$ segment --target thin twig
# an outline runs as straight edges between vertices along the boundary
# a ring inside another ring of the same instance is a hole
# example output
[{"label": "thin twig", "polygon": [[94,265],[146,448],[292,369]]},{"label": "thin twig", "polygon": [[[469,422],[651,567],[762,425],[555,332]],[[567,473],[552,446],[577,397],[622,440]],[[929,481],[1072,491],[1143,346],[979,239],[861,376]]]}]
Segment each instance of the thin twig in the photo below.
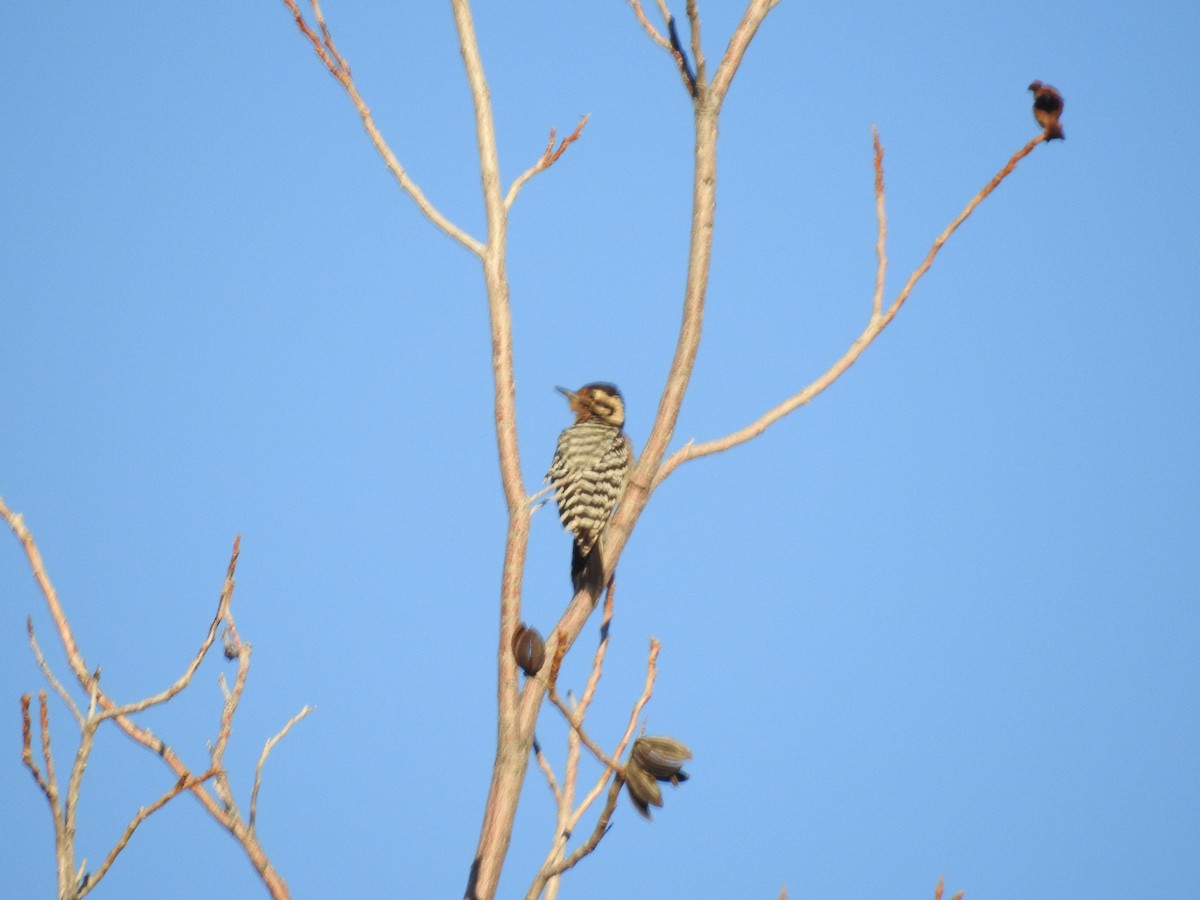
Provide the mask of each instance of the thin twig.
[{"label": "thin twig", "polygon": [[232,690],[226,690],[218,734],[210,753],[212,768],[217,772],[212,784],[224,803],[227,820],[240,819],[240,814],[229,783],[228,775],[223,762],[224,754],[231,736],[233,719],[245,688],[250,664],[251,648],[249,644],[244,643],[240,645],[237,657],[238,667]]},{"label": "thin twig", "polygon": [[[592,851],[606,832],[608,820],[615,805],[615,798],[623,783],[622,768],[607,761],[606,757],[589,743],[589,748],[606,766],[592,789],[584,798],[570,816],[565,825],[560,827],[558,835],[526,896],[537,897],[549,879],[555,877],[574,865],[584,856]],[[642,711],[652,695],[657,671],[657,658],[661,648],[660,642],[652,639],[647,661],[647,671],[642,693],[632,708],[627,727],[614,754],[615,759],[621,759],[632,737]],[[561,858],[567,841],[578,825],[579,821],[608,783],[611,774],[613,779],[607,804],[600,821],[589,839],[566,860]],[[572,734],[585,738],[581,730],[576,728],[569,714],[567,719],[572,725]],[[557,694],[551,693],[552,701]]]},{"label": "thin twig", "polygon": [[695,76],[693,80],[693,97],[698,93],[697,87],[702,90],[707,84],[707,67],[701,39],[701,21],[699,15],[697,0],[686,0],[686,13],[688,17],[691,34],[691,45],[693,58],[696,66]]},{"label": "thin twig", "polygon": [[[678,35],[674,17],[664,0],[657,0],[659,11],[668,28],[669,39],[667,48],[674,59],[685,87],[694,99],[697,95],[697,86],[696,77],[692,71],[683,47]],[[693,38],[697,37],[693,31]]]},{"label": "thin twig", "polygon": [[[42,593],[64,649],[70,669],[91,700],[88,720],[96,719],[96,709],[109,710],[117,706],[99,686],[99,668],[93,673],[88,670],[56,591],[46,572],[38,547],[20,515],[11,511],[0,497],[0,517],[5,520],[23,547],[32,573]],[[226,828],[242,847],[273,898],[281,900],[290,896],[286,883],[274,867],[255,835],[248,830],[237,815],[226,807],[201,784],[193,784],[188,788],[209,814]],[[132,739],[160,757],[178,779],[191,777],[189,768],[172,749],[149,729],[138,725],[127,715],[116,715],[112,720]],[[56,825],[56,846],[61,847],[62,814],[55,800],[51,803]],[[239,552],[240,538],[235,538],[226,582],[228,586]],[[225,601],[225,621],[232,631],[233,621],[231,606]],[[60,864],[60,883],[63,870]]]},{"label": "thin twig", "polygon": [[887,225],[883,171],[883,150],[877,129],[873,124],[872,129],[874,154],[876,212],[878,225],[876,249],[878,263],[877,267],[875,293],[873,298],[872,317],[877,318],[881,315],[887,265],[886,247]]},{"label": "thin twig", "polygon": [[[558,790],[550,774],[552,784],[555,788],[556,808],[555,838],[540,871],[551,873],[562,860],[566,845],[582,815],[594,800],[595,790],[577,810],[574,806],[579,771],[581,739],[575,729],[569,729],[567,735],[567,751],[562,789]],[[607,587],[604,609],[600,629],[600,637],[587,683],[578,703],[571,703],[571,710],[581,723],[595,695],[603,669],[603,664],[609,642],[610,627],[614,608],[615,580],[610,580]],[[550,874],[543,882],[547,900],[557,895],[558,875]],[[542,761],[539,748],[539,766]]]},{"label": "thin twig", "polygon": [[548,693],[548,698],[562,713],[584,744],[607,770],[616,771],[620,769],[620,763],[613,758],[608,757],[603,750],[584,730],[581,719],[576,712],[569,708],[558,693],[555,687],[551,686]]},{"label": "thin twig", "polygon": [[108,871],[117,857],[125,848],[139,825],[178,795],[204,782],[216,774],[216,769],[211,769],[200,776],[183,776],[151,805],[139,809],[127,826],[118,840],[97,870],[88,877],[87,883],[82,886],[77,896],[81,899],[96,886]]},{"label": "thin twig", "polygon": [[575,865],[585,856],[594,850],[608,830],[611,817],[615,809],[624,781],[618,776],[612,780],[605,806],[591,834],[568,858],[551,863],[544,864],[535,877],[525,896],[525,900],[537,900],[549,880],[558,876]]},{"label": "thin twig", "polygon": [[867,326],[838,361],[813,382],[791,397],[769,410],[749,425],[722,438],[686,446],[675,452],[663,462],[652,482],[653,490],[683,462],[724,451],[756,437],[777,421],[823,392],[848,370],[895,317],[917,283],[928,270],[937,254],[948,239],[976,208],[1014,169],[1016,165],[1042,142],[1043,138],[1040,134],[1015,153],[1004,167],[971,200],[962,211],[935,240],[924,260],[911,275],[894,301],[882,315],[872,317]]},{"label": "thin twig", "polygon": [[20,697],[23,724],[22,733],[22,749],[21,758],[22,762],[31,772],[36,782],[48,800],[53,806],[54,800],[51,786],[46,780],[33,758],[32,743],[32,724],[30,711],[31,695],[25,694]]},{"label": "thin twig", "polygon": [[625,782],[618,774],[611,782],[605,806],[589,838],[572,852],[572,854],[556,867],[551,876],[560,874],[573,867],[585,856],[593,852],[601,839],[608,831],[609,823],[622,787]]},{"label": "thin twig", "polygon": [[34,628],[31,616],[27,616],[27,632],[31,647],[37,664],[44,676],[67,706],[75,718],[81,730],[84,726],[84,720],[83,715],[78,706],[62,684],[54,675],[44,657],[35,635]]},{"label": "thin twig", "polygon": [[322,34],[322,43],[328,51],[340,70],[344,71],[347,76],[351,75],[350,68],[347,62],[337,49],[334,43],[321,9],[318,0],[310,0],[312,8]]},{"label": "thin twig", "polygon": [[256,822],[257,799],[261,784],[263,767],[270,752],[275,746],[290,730],[294,725],[313,711],[315,707],[306,705],[286,723],[280,731],[266,742],[257,764],[250,802],[247,826],[253,832]]},{"label": "thin twig", "polygon": [[387,167],[399,185],[413,200],[424,215],[437,227],[476,255],[482,257],[485,245],[455,224],[437,209],[408,174],[377,127],[370,110],[359,93],[345,59],[336,49],[318,3],[312,4],[322,36],[318,36],[306,21],[295,0],[282,0],[291,12],[300,31],[310,40],[317,55],[346,92],[359,115],[368,134]]},{"label": "thin twig", "polygon": [[576,709],[581,719],[585,715],[587,710],[594,698],[602,674],[604,661],[609,643],[609,634],[614,611],[615,580],[610,580],[607,588],[600,628],[600,638],[593,659],[592,668]]},{"label": "thin twig", "polygon": [[709,101],[719,107],[727,94],[733,78],[750,43],[770,11],[778,4],[779,0],[751,0],[742,18],[734,32],[709,86]]},{"label": "thin twig", "polygon": [[669,53],[671,53],[672,49],[670,41],[654,28],[647,17],[639,0],[628,0],[629,4],[632,8],[635,15],[645,31],[656,44]]},{"label": "thin twig", "polygon": [[[935,888],[935,900],[942,900],[944,889],[944,876],[940,876],[937,884]],[[963,900],[965,894],[965,890],[961,890],[952,896],[951,900]]]},{"label": "thin twig", "polygon": [[45,771],[45,781],[49,788],[49,797],[56,825],[63,819],[59,799],[58,782],[52,752],[48,712],[47,693],[42,689],[38,694],[39,704],[39,718],[40,738]]},{"label": "thin twig", "polygon": [[66,795],[63,807],[63,827],[66,834],[72,836],[71,845],[66,848],[62,862],[69,865],[73,860],[74,854],[73,837],[76,832],[76,827],[82,781],[94,744],[95,734],[102,720],[93,710],[81,731],[80,742],[70,773]]},{"label": "thin twig", "polygon": [[108,708],[101,714],[101,718],[111,718],[128,715],[142,711],[150,707],[167,702],[187,687],[209,651],[216,637],[220,623],[227,618],[234,588],[236,583],[235,576],[237,563],[240,553],[240,534],[235,541],[222,590],[219,598],[217,610],[200,647],[188,666],[178,679],[164,690],[154,695],[131,703]]},{"label": "thin twig", "polygon": [[677,63],[682,73],[686,87],[692,97],[696,97],[698,92],[696,76],[693,72],[679,36],[674,16],[670,16],[667,21],[671,47]]},{"label": "thin twig", "polygon": [[[639,717],[652,695],[657,672],[657,660],[662,644],[655,639],[651,639],[647,663],[647,670],[642,692],[631,710],[626,729],[614,752],[614,757],[619,760],[623,755],[636,730]],[[573,829],[579,819],[603,789],[608,774],[606,770],[599,778],[596,785],[580,803],[571,823]]]},{"label": "thin twig", "polygon": [[556,131],[552,127],[546,148],[542,155],[535,164],[520,175],[512,184],[504,200],[504,206],[506,210],[510,210],[522,186],[535,175],[548,168],[561,157],[568,147],[580,137],[583,129],[590,117],[589,113],[583,116],[573,132],[561,141],[556,150],[554,146]]},{"label": "thin twig", "polygon": [[547,781],[557,805],[562,800],[562,791],[557,781],[553,768],[544,754],[539,742],[535,737],[533,744],[533,751],[539,768],[543,773]]}]

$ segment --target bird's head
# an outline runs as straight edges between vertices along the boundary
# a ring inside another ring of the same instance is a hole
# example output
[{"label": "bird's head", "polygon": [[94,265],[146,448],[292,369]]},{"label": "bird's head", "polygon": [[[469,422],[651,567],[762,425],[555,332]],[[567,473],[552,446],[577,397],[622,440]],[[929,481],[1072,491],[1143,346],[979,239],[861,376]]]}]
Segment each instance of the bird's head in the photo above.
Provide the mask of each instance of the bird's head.
[{"label": "bird's head", "polygon": [[1039,80],[1035,80],[1029,85],[1028,90],[1032,91],[1035,93],[1043,87],[1043,83]]},{"label": "bird's head", "polygon": [[556,388],[567,397],[572,411],[576,416],[576,423],[594,419],[619,428],[624,427],[625,415],[623,398],[617,387],[610,383],[597,382],[585,385],[577,391],[571,391],[561,387]]}]

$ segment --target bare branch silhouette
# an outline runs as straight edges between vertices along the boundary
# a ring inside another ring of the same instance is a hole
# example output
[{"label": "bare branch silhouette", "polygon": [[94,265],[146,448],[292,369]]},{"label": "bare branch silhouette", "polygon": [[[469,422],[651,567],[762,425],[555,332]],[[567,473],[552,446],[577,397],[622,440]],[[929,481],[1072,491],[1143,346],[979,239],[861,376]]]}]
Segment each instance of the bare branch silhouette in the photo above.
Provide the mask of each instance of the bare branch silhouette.
[{"label": "bare branch silhouette", "polygon": [[[944,889],[944,876],[940,876],[935,889],[935,900],[942,900]],[[962,900],[965,895],[965,891],[959,890],[950,900]]]},{"label": "bare branch silhouette", "polygon": [[883,150],[877,129],[873,124],[872,129],[874,153],[876,212],[878,227],[876,251],[878,261],[875,292],[873,297],[872,318],[881,317],[888,259],[886,255],[887,220],[886,215],[883,169]]},{"label": "bare branch silhouette", "polygon": [[257,797],[261,787],[263,767],[269,754],[280,741],[284,738],[294,725],[314,711],[315,707],[305,706],[300,711],[290,718],[280,731],[266,742],[257,764],[251,796],[247,825],[252,832],[255,828],[257,811]]},{"label": "bare branch silhouette", "polygon": [[[234,692],[228,692],[212,754],[212,764],[206,774],[195,776],[176,752],[146,727],[137,724],[130,716],[171,699],[188,686],[213,643],[219,623],[223,623],[228,634],[237,636],[231,605],[241,538],[235,539],[216,613],[199,650],[180,677],[164,690],[132,703],[118,704],[100,687],[100,670],[90,671],[84,661],[64,609],[48,575],[34,539],[19,514],[13,513],[0,497],[0,514],[21,544],[62,643],[69,667],[90,702],[85,716],[46,663],[29,622],[30,643],[40,669],[73,713],[80,730],[80,742],[63,796],[50,750],[50,726],[45,691],[39,693],[41,734],[45,772],[38,771],[32,756],[28,695],[22,698],[24,726],[22,758],[48,799],[54,821],[56,857],[60,898],[79,898],[92,889],[108,871],[140,823],[180,793],[190,792],[219,824],[241,845],[271,896],[280,900],[290,896],[285,882],[272,865],[256,835],[237,811],[221,758],[231,736],[233,715],[249,669],[250,645],[235,640],[239,667]],[[132,739],[161,758],[175,777],[175,786],[137,814],[105,858],[100,869],[90,875],[75,863],[75,825],[82,781],[100,725],[111,720]],[[205,787],[211,780],[213,792]]]},{"label": "bare branch silhouette", "polygon": [[483,244],[455,224],[437,209],[403,167],[376,125],[372,113],[359,92],[351,74],[349,65],[336,48],[317,0],[309,0],[321,36],[310,27],[296,0],[282,0],[291,12],[298,28],[311,43],[316,54],[330,73],[342,86],[357,111],[372,142],[399,185],[413,200],[424,215],[438,228],[478,256],[483,256]]},{"label": "bare branch silhouette", "polygon": [[[632,739],[642,712],[652,695],[657,672],[657,659],[661,648],[660,641],[651,641],[643,690],[631,711],[627,727],[611,758],[586,734],[582,726],[584,714],[594,695],[599,679],[608,639],[607,627],[612,615],[611,589],[606,604],[602,638],[596,653],[583,698],[573,708],[562,701],[552,684],[549,689],[549,697],[567,719],[571,729],[563,792],[557,794],[558,812],[554,842],[526,895],[527,900],[536,900],[551,881],[576,864],[595,849],[606,832],[624,780],[624,768],[619,761]],[[596,784],[576,807],[572,808],[579,759],[578,745],[581,740],[604,767]],[[604,790],[609,785],[608,800],[589,838],[564,859],[566,845],[582,817]]]},{"label": "bare branch silhouette", "polygon": [[[777,421],[822,393],[852,366],[895,317],[920,279],[929,269],[934,259],[949,238],[977,207],[1015,168],[1018,162],[1034,150],[1043,139],[1040,134],[1016,152],[1007,163],[968,203],[964,209],[938,236],[923,261],[914,271],[892,304],[882,314],[873,314],[865,328],[839,360],[813,382],[748,425],[722,438],[696,444],[690,443],[674,453],[662,464],[651,482],[654,489],[683,462],[724,451],[756,437]],[[882,152],[880,148],[877,165],[877,197],[882,197]],[[881,270],[887,259],[880,251]],[[881,235],[885,234],[885,220],[881,218]],[[882,199],[876,205],[882,211]]]},{"label": "bare branch silhouette", "polygon": [[[628,0],[629,4],[642,27],[652,40],[668,53],[672,53],[672,49],[671,42],[659,32],[655,28],[649,21],[639,0]],[[660,4],[660,12],[662,8]]]},{"label": "bare branch silhouette", "polygon": [[548,142],[544,152],[540,159],[513,182],[504,200],[504,206],[506,210],[510,210],[522,186],[535,175],[548,168],[559,159],[570,145],[579,139],[590,115],[584,115],[573,132],[561,141],[556,150],[554,146],[556,131],[552,127]]},{"label": "bare branch silhouette", "polygon": [[[840,358],[820,377],[740,429],[714,440],[688,443],[668,456],[701,341],[712,256],[716,204],[718,120],[736,74],[755,35],[779,0],[749,0],[710,78],[698,0],[684,0],[690,38],[685,45],[666,0],[655,0],[666,32],[650,23],[640,0],[627,0],[642,30],[672,58],[692,102],[694,137],[689,253],[681,300],[681,321],[667,375],[647,440],[618,499],[619,483],[610,498],[618,504],[598,542],[601,576],[570,598],[533,663],[532,643],[517,658],[513,638],[528,639],[521,617],[523,580],[532,511],[521,469],[507,259],[508,215],[529,180],[554,165],[582,135],[588,115],[558,144],[553,127],[542,155],[503,191],[493,109],[469,0],[450,0],[473,110],[487,236],[472,236],[438,209],[407,171],[381,133],[333,36],[318,0],[283,0],[304,39],[350,100],[368,136],[399,187],[434,226],[479,258],[487,301],[492,357],[494,429],[507,521],[499,600],[497,671],[497,736],[493,769],[466,891],[468,898],[494,898],[510,843],[516,809],[531,757],[544,773],[556,803],[555,838],[526,895],[554,897],[560,876],[594,850],[606,834],[623,786],[644,815],[663,802],[658,782],[686,780],[680,765],[692,756],[685,744],[665,735],[632,739],[656,679],[659,642],[651,638],[644,689],[632,708],[626,730],[611,756],[583,725],[602,676],[613,613],[614,572],[636,524],[654,490],[683,463],[744,444],[827,389],[853,365],[895,317],[952,234],[1038,144],[1053,137],[1050,126],[1020,150],[945,229],[886,309],[887,231],[882,141],[873,129],[877,267],[869,321]],[[187,792],[239,843],[273,898],[288,898],[288,887],[267,856],[257,835],[258,801],[266,760],[277,745],[313,708],[306,705],[264,744],[255,769],[247,816],[241,813],[225,763],[238,710],[248,682],[253,648],[238,633],[231,607],[241,538],[235,539],[217,609],[199,647],[177,679],[160,692],[120,704],[101,687],[100,670],[88,667],[31,534],[0,498],[0,513],[24,548],[79,689],[87,699],[87,712],[48,665],[28,620],[29,641],[39,669],[75,719],[81,740],[63,789],[52,751],[47,691],[38,692],[40,761],[35,756],[30,694],[22,696],[22,760],[46,798],[54,822],[59,900],[79,900],[103,879],[143,821]],[[108,721],[163,760],[174,782],[148,805],[139,808],[93,874],[76,862],[75,829],[83,777],[99,726]],[[132,717],[173,699],[189,686],[220,632],[225,656],[237,665],[231,684],[220,674],[223,703],[206,771],[195,775],[169,745]],[[557,680],[564,660],[592,616],[603,592],[605,596],[599,640],[585,687],[578,700],[558,695]],[[546,697],[568,721],[566,762],[560,781],[534,733]],[[582,746],[600,762],[602,771],[593,788],[576,804]],[[607,799],[589,836],[568,855],[567,846],[578,824],[607,788]],[[1053,128],[1063,107],[1059,96]],[[633,741],[628,763],[620,762]],[[543,651],[551,665],[542,671]]]},{"label": "bare branch silhouette", "polygon": [[[577,704],[560,698],[555,685],[562,662],[596,608],[602,584],[609,584],[628,539],[653,490],[684,461],[715,453],[750,439],[830,386],[862,353],[894,317],[947,238],[1036,143],[1028,145],[936,240],[933,249],[888,309],[883,304],[888,261],[882,143],[874,134],[878,266],[869,323],[845,354],[822,377],[742,429],[715,441],[688,444],[667,457],[684,395],[688,389],[702,332],[715,217],[718,117],[748,47],[778,0],[749,0],[710,79],[698,0],[686,0],[691,62],[665,0],[656,0],[666,33],[649,22],[641,0],[627,0],[642,30],[671,56],[693,100],[694,138],[690,247],[682,300],[682,318],[671,364],[648,437],[599,544],[602,576],[572,596],[537,655],[550,661],[548,671],[525,662],[526,677],[522,683],[512,640],[521,624],[521,596],[532,503],[522,480],[516,415],[511,313],[506,268],[507,214],[526,182],[554,163],[580,134],[587,117],[556,147],[554,130],[541,157],[502,193],[492,105],[468,0],[450,0],[473,107],[487,234],[485,241],[465,235],[434,210],[406,176],[371,120],[316,1],[310,0],[317,27],[313,29],[299,12],[296,0],[283,0],[320,59],[348,93],[378,151],[428,219],[479,256],[482,264],[492,342],[495,430],[503,491],[508,515],[500,591],[497,665],[498,735],[492,776],[465,896],[472,898],[493,898],[508,849],[519,796],[531,756],[544,773],[557,803],[556,839],[530,894],[536,897],[563,869],[565,844],[578,821],[579,809],[567,815],[574,797],[580,746],[587,746],[606,771],[581,809],[598,798],[611,777],[613,797],[619,791],[620,755],[632,734],[633,723],[616,756],[609,757],[583,728],[583,718],[598,680],[606,639],[603,635],[587,690]],[[560,783],[535,738],[535,724],[547,694],[569,721],[567,768]],[[596,845],[612,812],[611,803],[585,851]],[[644,773],[643,797],[658,798],[655,780]],[[658,651],[656,643],[651,649],[651,671]]]},{"label": "bare branch silhouette", "polygon": [[107,856],[79,893],[79,897],[83,896],[99,883],[128,842],[139,825],[151,815],[156,812],[181,793],[202,783],[215,775],[216,771],[211,769],[198,776],[182,777],[151,805],[139,809]]},{"label": "bare branch silhouette", "polygon": [[35,657],[36,662],[43,675],[71,712],[80,728],[84,728],[84,717],[74,700],[49,667],[37,641],[31,616],[27,616],[27,633],[32,651]]}]

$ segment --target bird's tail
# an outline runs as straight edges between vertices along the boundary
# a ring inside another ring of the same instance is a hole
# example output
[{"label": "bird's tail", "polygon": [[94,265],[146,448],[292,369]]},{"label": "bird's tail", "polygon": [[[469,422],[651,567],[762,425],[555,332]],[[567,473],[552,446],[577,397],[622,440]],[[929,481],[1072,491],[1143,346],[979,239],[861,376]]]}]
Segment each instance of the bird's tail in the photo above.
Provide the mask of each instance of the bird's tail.
[{"label": "bird's tail", "polygon": [[572,543],[571,579],[576,594],[585,589],[593,589],[593,594],[598,597],[603,587],[603,566],[598,540],[587,554],[583,553],[577,543]]}]

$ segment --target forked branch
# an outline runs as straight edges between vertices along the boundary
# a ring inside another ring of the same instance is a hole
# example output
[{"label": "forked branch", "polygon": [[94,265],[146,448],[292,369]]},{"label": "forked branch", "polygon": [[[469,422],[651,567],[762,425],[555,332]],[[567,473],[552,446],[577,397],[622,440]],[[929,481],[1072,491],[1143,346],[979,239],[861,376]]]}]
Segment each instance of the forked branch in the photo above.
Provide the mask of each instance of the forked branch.
[{"label": "forked branch", "polygon": [[578,140],[591,114],[583,116],[573,132],[561,141],[556,149],[554,145],[557,131],[552,127],[544,153],[537,162],[518,177],[511,186],[504,200],[504,210],[510,210],[521,188],[535,175],[548,168],[559,159],[570,145]]},{"label": "forked branch", "polygon": [[139,809],[102,863],[81,888],[77,897],[82,898],[98,884],[111,867],[120,853],[124,850],[139,825],[181,793],[201,784],[215,775],[216,771],[211,769],[198,776],[182,777],[152,804]]},{"label": "forked branch", "polygon": [[[647,672],[643,690],[631,711],[627,727],[611,758],[589,738],[583,728],[583,717],[595,691],[608,637],[607,627],[612,611],[610,590],[605,612],[601,643],[594,658],[593,669],[580,702],[573,708],[564,703],[552,685],[549,690],[551,700],[565,716],[572,730],[563,791],[555,794],[559,807],[554,842],[526,895],[526,900],[536,900],[546,888],[547,883],[578,863],[581,859],[595,849],[605,834],[624,780],[624,767],[619,763],[632,739],[642,712],[652,695],[657,671],[657,658],[661,648],[660,642],[652,639],[647,662]],[[575,808],[571,810],[578,773],[578,744],[581,740],[604,768],[595,785]],[[604,790],[607,784],[609,788],[608,800],[590,836],[568,856],[564,857],[566,845],[582,817]]]},{"label": "forked branch", "polygon": [[[935,889],[935,896],[934,900],[942,900],[944,891],[944,876],[940,876]],[[963,900],[966,891],[960,890],[952,896],[951,900]]]},{"label": "forked branch", "polygon": [[357,111],[372,142],[400,187],[409,195],[423,214],[437,227],[477,256],[483,256],[483,244],[454,223],[437,209],[407,172],[376,125],[371,112],[358,90],[346,60],[337,50],[319,4],[318,0],[309,0],[318,30],[313,29],[298,5],[298,0],[282,0],[291,12],[299,30],[310,41],[317,56],[343,88]]},{"label": "forked branch", "polygon": [[[66,653],[67,663],[89,702],[85,715],[47,665],[30,622],[28,635],[40,669],[71,710],[80,728],[80,744],[63,794],[50,751],[50,725],[44,690],[40,695],[44,772],[33,761],[28,695],[22,699],[23,723],[22,759],[46,795],[54,818],[60,897],[80,898],[95,886],[111,866],[141,822],[180,793],[189,792],[239,842],[270,893],[277,900],[289,897],[287,886],[272,865],[255,834],[236,810],[221,757],[231,735],[233,717],[249,665],[249,645],[233,639],[240,670],[233,692],[228,691],[209,771],[196,777],[173,749],[147,728],[136,723],[130,716],[154,705],[164,703],[187,687],[213,644],[218,625],[224,623],[227,634],[236,634],[231,604],[240,540],[235,540],[216,614],[199,650],[181,676],[165,690],[130,704],[117,704],[100,686],[99,670],[89,671],[56,591],[46,571],[38,547],[19,514],[12,512],[0,497],[0,513],[22,545]],[[151,805],[138,812],[98,870],[90,875],[74,864],[75,822],[83,777],[98,727],[110,720],[135,741],[163,760],[175,777],[175,785]],[[305,711],[272,740],[276,742]],[[205,785],[211,780],[213,792]]]},{"label": "forked branch", "polygon": [[721,452],[746,442],[764,432],[770,426],[823,392],[847,371],[895,317],[948,239],[971,214],[1015,168],[1018,163],[1032,152],[1043,140],[1043,135],[1039,134],[1016,152],[999,172],[976,194],[934,241],[924,260],[913,272],[893,302],[885,311],[879,312],[886,261],[884,242],[886,235],[886,219],[884,215],[882,149],[876,135],[876,202],[879,219],[879,240],[877,244],[879,259],[874,310],[867,325],[842,356],[824,373],[811,383],[746,426],[722,438],[700,443],[689,443],[666,459],[653,478],[652,489],[660,484],[683,462]]}]

